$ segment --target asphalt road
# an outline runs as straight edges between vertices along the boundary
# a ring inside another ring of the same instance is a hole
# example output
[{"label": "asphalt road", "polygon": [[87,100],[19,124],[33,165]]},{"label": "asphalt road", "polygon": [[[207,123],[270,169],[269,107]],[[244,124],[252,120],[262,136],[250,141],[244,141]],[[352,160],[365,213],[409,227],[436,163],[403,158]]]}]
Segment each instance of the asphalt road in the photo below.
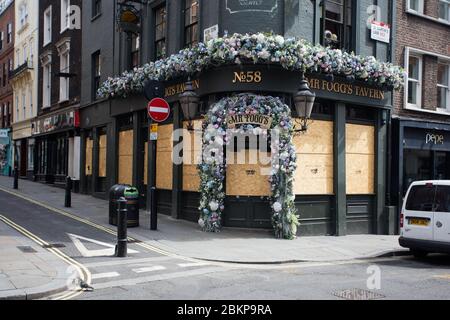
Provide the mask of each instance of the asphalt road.
[{"label": "asphalt road", "polygon": [[93,291],[83,293],[73,298],[89,300],[134,300],[177,299],[185,300],[208,299],[232,300],[249,299],[253,300],[316,299],[410,299],[424,300],[433,299],[450,299],[450,255],[433,255],[425,259],[419,260],[409,257],[386,258],[367,261],[354,261],[342,263],[306,263],[291,265],[238,265],[207,263],[165,255],[139,243],[130,243],[128,248],[132,250],[128,258],[124,259],[113,257],[116,236],[103,229],[72,216],[53,211],[7,194],[0,191],[0,214],[6,217],[46,242],[54,245],[65,254],[84,266],[92,276]]}]

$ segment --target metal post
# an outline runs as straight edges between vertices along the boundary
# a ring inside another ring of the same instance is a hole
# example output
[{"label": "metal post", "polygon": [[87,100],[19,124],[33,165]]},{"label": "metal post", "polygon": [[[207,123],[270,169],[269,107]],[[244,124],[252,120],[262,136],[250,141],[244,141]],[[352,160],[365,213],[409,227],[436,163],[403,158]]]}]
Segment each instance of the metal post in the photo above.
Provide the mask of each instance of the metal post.
[{"label": "metal post", "polygon": [[14,173],[14,189],[17,190],[18,188],[19,172],[18,168],[16,167],[15,166]]},{"label": "metal post", "polygon": [[123,196],[117,201],[118,205],[118,237],[116,249],[116,257],[122,258],[127,257],[127,209],[126,204],[127,206],[127,201]]},{"label": "metal post", "polygon": [[70,208],[71,206],[71,199],[72,183],[72,179],[69,177],[67,177],[66,180],[65,197],[65,206],[66,208]]},{"label": "metal post", "polygon": [[150,215],[151,223],[151,229],[152,231],[156,231],[158,227],[157,228],[158,223],[157,214],[157,202],[156,191],[156,187],[152,187],[151,190],[151,217]]}]

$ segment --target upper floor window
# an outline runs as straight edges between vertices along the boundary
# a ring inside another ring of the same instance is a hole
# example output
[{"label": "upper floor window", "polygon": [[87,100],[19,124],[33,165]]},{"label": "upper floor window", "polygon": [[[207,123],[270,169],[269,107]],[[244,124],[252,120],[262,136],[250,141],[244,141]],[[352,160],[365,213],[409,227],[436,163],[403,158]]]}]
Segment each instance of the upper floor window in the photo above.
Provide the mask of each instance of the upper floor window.
[{"label": "upper floor window", "polygon": [[12,43],[12,23],[8,23],[7,28],[7,41],[8,45],[10,43]]},{"label": "upper floor window", "polygon": [[100,87],[101,75],[101,54],[99,50],[92,55],[92,96],[93,100],[96,100],[98,96],[97,92]]},{"label": "upper floor window", "polygon": [[52,41],[52,26],[51,28],[52,22],[52,7],[50,6],[44,13],[44,27],[43,31],[44,35],[43,45],[45,46],[46,45]]},{"label": "upper floor window", "polygon": [[422,0],[408,0],[408,10],[415,11],[422,14],[424,13],[424,1]]},{"label": "upper floor window", "polygon": [[449,88],[450,80],[450,63],[438,63],[438,79],[437,90],[438,104],[438,108],[444,109],[450,112],[450,92]]},{"label": "upper floor window", "polygon": [[352,36],[353,29],[352,27],[353,23],[352,19],[353,0],[324,0],[322,6],[321,31],[321,45],[328,46],[338,49],[344,49],[350,51],[353,49],[353,34]]},{"label": "upper floor window", "polygon": [[0,33],[0,50],[4,49],[3,48],[4,33],[2,30]]},{"label": "upper floor window", "polygon": [[92,16],[93,18],[101,14],[102,6],[102,1],[100,0],[92,0]]},{"label": "upper floor window", "polygon": [[131,57],[132,59],[132,69],[139,66],[140,64],[140,56],[139,58],[140,52],[140,37],[136,35],[133,34],[132,39]]},{"label": "upper floor window", "polygon": [[439,3],[439,18],[448,22],[450,22],[450,0],[440,0]]},{"label": "upper floor window", "polygon": [[61,0],[61,32],[62,32],[69,28],[70,1],[71,0]]},{"label": "upper floor window", "polygon": [[419,108],[421,107],[422,87],[422,56],[417,56],[409,55],[408,72],[408,85],[407,89],[408,93],[407,101],[408,105]]},{"label": "upper floor window", "polygon": [[166,19],[167,15],[165,6],[158,8],[155,12],[155,56],[156,60],[163,59],[166,55],[166,29],[167,31]]},{"label": "upper floor window", "polygon": [[24,2],[20,5],[19,10],[19,14],[20,28],[23,28],[26,24],[28,21],[28,13],[27,4],[28,3]]},{"label": "upper floor window", "polygon": [[185,0],[184,21],[184,46],[189,47],[198,43],[199,39],[199,30],[198,26],[199,18],[199,4],[198,0]]}]

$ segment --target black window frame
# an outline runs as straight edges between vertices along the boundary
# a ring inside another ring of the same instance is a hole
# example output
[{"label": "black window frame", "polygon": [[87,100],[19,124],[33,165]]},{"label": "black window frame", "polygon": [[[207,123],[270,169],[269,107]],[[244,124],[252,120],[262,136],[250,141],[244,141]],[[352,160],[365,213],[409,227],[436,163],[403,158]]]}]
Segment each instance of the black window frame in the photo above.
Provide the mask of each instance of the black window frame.
[{"label": "black window frame", "polygon": [[[166,41],[167,35],[167,9],[165,3],[160,6],[154,9],[154,19],[155,23],[154,28],[155,31],[154,36],[154,56],[155,60],[158,60],[167,57],[167,45]],[[163,17],[160,22],[158,22],[157,16],[158,18],[160,10],[165,13],[160,16]],[[162,27],[161,37],[158,37],[158,27]],[[162,44],[164,49],[164,53],[159,53],[160,46]]]},{"label": "black window frame", "polygon": [[102,14],[102,0],[92,0],[92,19],[94,19]]},{"label": "black window frame", "polygon": [[[200,39],[199,23],[200,19],[200,0],[184,0],[183,17],[183,47],[191,47],[199,43]],[[195,3],[197,7],[197,15],[195,21],[191,21],[186,19],[187,14],[192,11]],[[189,31],[189,36],[187,35]]]},{"label": "black window frame", "polygon": [[[98,96],[97,92],[100,87],[101,81],[101,51],[99,50],[93,53],[91,58],[92,64],[92,73],[91,77],[92,85],[92,100],[98,100]],[[98,62],[97,64],[97,60],[98,58]]]},{"label": "black window frame", "polygon": [[[354,35],[355,29],[355,16],[356,0],[322,0],[322,9],[320,43],[325,46],[329,46],[335,49],[340,49],[348,51],[355,51]],[[337,42],[329,41],[328,43],[325,37],[325,33],[327,30],[327,23],[332,24],[339,29]],[[333,5],[341,7],[341,17],[336,19],[327,15],[327,4]]]}]

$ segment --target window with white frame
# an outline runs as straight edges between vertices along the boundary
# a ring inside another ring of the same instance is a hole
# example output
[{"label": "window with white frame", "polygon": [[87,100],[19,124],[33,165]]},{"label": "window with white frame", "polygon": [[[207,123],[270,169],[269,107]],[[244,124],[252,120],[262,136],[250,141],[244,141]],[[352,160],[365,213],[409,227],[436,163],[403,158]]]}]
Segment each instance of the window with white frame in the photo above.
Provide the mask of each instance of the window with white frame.
[{"label": "window with white frame", "polygon": [[446,20],[444,21],[450,22],[450,0],[439,0],[439,19]]},{"label": "window with white frame", "polygon": [[438,104],[438,108],[443,109],[450,112],[450,92],[449,88],[450,80],[450,63],[438,63],[438,79],[437,90]]},{"label": "window with white frame", "polygon": [[21,65],[20,53],[21,55],[20,49],[17,49],[16,52],[16,60],[15,58],[16,64],[16,68]]},{"label": "window with white frame", "polygon": [[69,23],[70,5],[70,0],[61,0],[61,32],[62,32],[69,28]]},{"label": "window with white frame", "polygon": [[23,119],[27,118],[26,117],[26,92],[23,92],[22,95],[22,105],[23,111],[22,116],[23,114]]},{"label": "window with white frame", "polygon": [[407,98],[407,104],[413,107],[420,108],[422,103],[421,104],[422,94],[422,57],[418,55],[409,55],[408,68],[408,75]]},{"label": "window with white frame", "polygon": [[43,63],[43,108],[47,108],[51,106],[51,61],[52,60],[48,59]]},{"label": "window with white frame", "polygon": [[16,121],[20,121],[19,105],[19,96],[17,93],[16,98],[16,102],[15,100],[16,106],[16,116],[13,118],[16,119]]},{"label": "window with white frame", "polygon": [[[64,76],[60,76],[60,101],[64,101],[69,100],[69,77]],[[60,72],[66,74],[68,74],[70,70],[69,69],[70,66],[69,61],[69,52],[67,49],[66,51],[60,53]]]},{"label": "window with white frame", "polygon": [[33,108],[34,110],[33,101],[33,91],[31,86],[30,85],[28,92],[29,96],[30,108],[30,117],[31,119],[34,115],[34,111]]},{"label": "window with white frame", "polygon": [[29,61],[29,67],[32,68],[33,68],[34,60],[34,39],[32,39],[30,40],[30,44]]},{"label": "window with white frame", "polygon": [[52,6],[49,6],[44,13],[44,27],[43,31],[44,35],[43,45],[45,46],[46,45],[52,41],[52,26],[51,28],[52,22]]},{"label": "window with white frame", "polygon": [[424,0],[408,0],[407,3],[407,10],[410,11],[414,11],[419,13],[422,14],[424,13]]},{"label": "window with white frame", "polygon": [[23,65],[26,61],[27,63],[27,57],[28,59],[27,54],[28,48],[26,44],[23,47],[22,54],[23,52],[22,63]]},{"label": "window with white frame", "polygon": [[0,33],[0,50],[4,49],[3,48],[4,33],[2,30]]},{"label": "window with white frame", "polygon": [[20,5],[19,10],[19,16],[20,28],[23,28],[26,24],[28,21],[28,13],[27,4],[28,3],[24,2]]}]

